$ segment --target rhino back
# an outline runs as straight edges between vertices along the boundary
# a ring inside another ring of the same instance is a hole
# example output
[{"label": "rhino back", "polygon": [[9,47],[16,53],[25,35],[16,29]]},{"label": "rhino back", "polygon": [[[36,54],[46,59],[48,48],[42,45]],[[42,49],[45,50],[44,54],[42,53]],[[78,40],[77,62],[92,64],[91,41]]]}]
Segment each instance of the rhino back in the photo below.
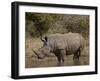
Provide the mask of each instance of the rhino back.
[{"label": "rhino back", "polygon": [[73,53],[83,46],[84,39],[80,34],[76,33],[70,33],[66,34],[56,34],[49,37],[48,38],[48,43],[52,50],[60,49],[64,49],[67,51],[65,52],[72,53]]}]

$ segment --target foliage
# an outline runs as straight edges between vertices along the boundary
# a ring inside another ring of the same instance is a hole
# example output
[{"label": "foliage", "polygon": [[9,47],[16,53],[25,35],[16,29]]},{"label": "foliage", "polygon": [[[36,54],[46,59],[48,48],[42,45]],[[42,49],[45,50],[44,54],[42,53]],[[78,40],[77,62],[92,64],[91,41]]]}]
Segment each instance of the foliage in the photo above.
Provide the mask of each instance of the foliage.
[{"label": "foliage", "polygon": [[37,36],[38,34],[41,35],[45,34],[48,30],[48,29],[54,25],[54,21],[55,23],[57,19],[61,17],[59,17],[53,14],[52,15],[50,14],[46,14],[34,13],[36,14],[30,13],[26,13],[26,20],[28,20],[33,21],[35,28],[36,33],[38,33]]},{"label": "foliage", "polygon": [[36,37],[41,36],[45,34],[57,33],[61,33],[74,32],[80,33],[84,35],[84,36],[88,36],[89,34],[89,16],[87,15],[79,15],[63,14],[57,14],[41,13],[34,13],[26,12],[26,17],[25,15],[26,19],[26,36],[29,37],[29,36]]}]

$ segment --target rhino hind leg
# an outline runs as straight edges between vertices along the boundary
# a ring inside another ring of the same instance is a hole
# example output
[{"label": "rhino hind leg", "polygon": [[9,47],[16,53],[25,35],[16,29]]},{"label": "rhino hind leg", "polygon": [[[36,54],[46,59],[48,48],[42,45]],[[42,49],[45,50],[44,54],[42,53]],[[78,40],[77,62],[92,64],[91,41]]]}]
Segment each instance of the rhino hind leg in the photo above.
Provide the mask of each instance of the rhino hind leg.
[{"label": "rhino hind leg", "polygon": [[80,48],[74,53],[73,60],[76,59],[78,59],[78,61],[81,54],[81,52]]},{"label": "rhino hind leg", "polygon": [[81,55],[81,49],[79,47],[79,51],[78,58],[78,60]]},{"label": "rhino hind leg", "polygon": [[79,48],[77,56],[78,60],[79,59],[81,55],[81,49]]}]

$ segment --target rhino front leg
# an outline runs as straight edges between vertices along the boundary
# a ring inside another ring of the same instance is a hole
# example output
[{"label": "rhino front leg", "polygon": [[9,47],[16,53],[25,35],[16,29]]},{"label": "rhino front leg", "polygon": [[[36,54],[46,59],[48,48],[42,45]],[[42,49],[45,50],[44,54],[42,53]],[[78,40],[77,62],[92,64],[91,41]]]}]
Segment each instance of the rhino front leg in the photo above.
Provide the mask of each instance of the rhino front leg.
[{"label": "rhino front leg", "polygon": [[59,53],[57,52],[58,53],[54,53],[57,58],[58,62],[58,64],[61,64],[61,57]]},{"label": "rhino front leg", "polygon": [[59,54],[57,58],[58,58],[58,63],[61,64],[61,55]]},{"label": "rhino front leg", "polygon": [[64,56],[66,53],[67,52],[63,49],[61,49],[60,52],[61,59],[64,64],[65,59],[64,61]]},{"label": "rhino front leg", "polygon": [[58,51],[54,53],[56,56],[58,60],[59,64],[64,63],[64,56],[66,53],[67,52],[63,49],[58,49],[60,50],[56,50]]}]

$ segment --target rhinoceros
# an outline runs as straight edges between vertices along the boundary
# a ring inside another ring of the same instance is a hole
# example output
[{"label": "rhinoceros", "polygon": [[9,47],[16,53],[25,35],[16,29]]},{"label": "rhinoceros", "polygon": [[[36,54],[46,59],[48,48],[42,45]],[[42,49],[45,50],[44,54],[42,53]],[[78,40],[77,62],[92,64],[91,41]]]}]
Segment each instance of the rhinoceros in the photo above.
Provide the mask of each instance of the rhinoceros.
[{"label": "rhinoceros", "polygon": [[50,36],[45,36],[44,38],[42,37],[41,39],[43,43],[43,46],[36,51],[33,50],[33,52],[37,55],[38,59],[42,59],[47,56],[51,53],[55,53],[54,54],[57,58],[59,63],[64,62],[64,59],[65,55],[69,55],[73,54],[73,56],[74,54],[73,59],[76,58],[78,58],[78,60],[81,54],[82,49],[83,51],[84,45],[84,38],[78,33],[68,33],[66,34],[54,34]]}]

